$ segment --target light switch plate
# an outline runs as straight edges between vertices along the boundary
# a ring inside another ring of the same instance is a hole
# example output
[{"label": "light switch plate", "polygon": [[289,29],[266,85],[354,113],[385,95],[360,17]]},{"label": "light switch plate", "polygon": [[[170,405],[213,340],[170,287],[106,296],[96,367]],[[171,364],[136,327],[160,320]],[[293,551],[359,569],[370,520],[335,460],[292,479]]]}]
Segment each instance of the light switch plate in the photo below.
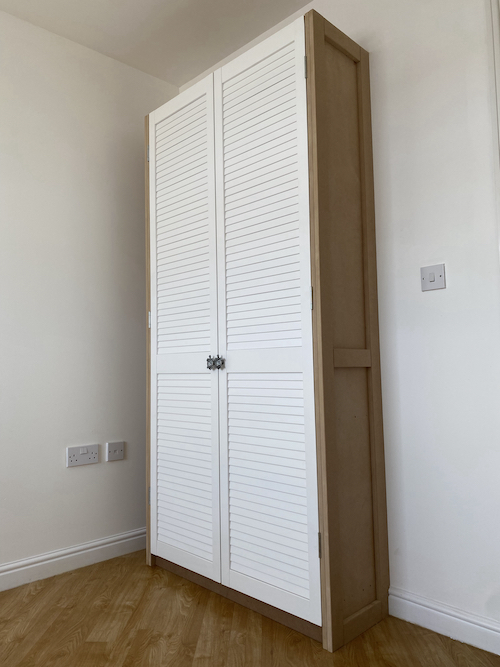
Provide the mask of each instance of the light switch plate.
[{"label": "light switch plate", "polygon": [[445,270],[445,264],[439,264],[421,268],[421,287],[422,291],[427,291],[441,289],[446,289]]},{"label": "light switch plate", "polygon": [[92,444],[94,445],[89,445],[70,447],[66,447],[66,467],[72,467],[96,463],[99,463],[99,444]]},{"label": "light switch plate", "polygon": [[122,441],[118,442],[112,442],[106,443],[106,461],[112,461],[125,459],[124,458],[125,442]]}]

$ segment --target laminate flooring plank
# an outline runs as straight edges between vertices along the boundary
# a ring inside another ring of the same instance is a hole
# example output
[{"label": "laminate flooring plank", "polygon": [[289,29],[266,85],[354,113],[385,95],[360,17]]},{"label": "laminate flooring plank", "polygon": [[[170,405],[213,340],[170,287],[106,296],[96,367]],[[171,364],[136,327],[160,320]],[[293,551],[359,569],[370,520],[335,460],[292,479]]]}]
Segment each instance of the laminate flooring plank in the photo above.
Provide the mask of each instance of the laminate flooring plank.
[{"label": "laminate flooring plank", "polygon": [[259,614],[251,610],[247,610],[246,623],[246,628],[245,657],[245,667],[251,667],[254,665],[262,665],[262,625],[263,617]]},{"label": "laminate flooring plank", "polygon": [[[447,652],[443,650],[442,644],[439,636],[430,633],[424,638],[420,638],[417,644],[416,642],[414,648],[418,650],[422,667],[428,665],[432,665],[432,667],[457,667],[457,664]],[[404,650],[405,644],[401,643],[401,650]]]},{"label": "laminate flooring plank", "polygon": [[[392,667],[400,667],[402,659],[407,667],[434,667],[434,655],[428,660],[427,651],[427,643],[423,640],[421,627],[412,632],[407,632],[408,624],[396,622],[387,624],[383,623],[371,628],[375,631],[366,633],[352,642],[354,648],[360,647],[361,642],[365,650],[369,655],[362,664],[370,664],[367,660],[372,657],[376,664],[383,660]],[[409,651],[406,647],[411,648]]]},{"label": "laminate flooring plank", "polygon": [[311,648],[312,652],[311,667],[353,667],[354,664],[357,667],[357,663],[348,663],[345,658],[346,654],[343,650],[337,652],[333,654],[329,653],[323,649],[320,643],[311,639]]},{"label": "laminate flooring plank", "polygon": [[[11,590],[0,593],[0,626],[3,630],[10,623],[17,620],[26,612],[31,610],[38,605],[45,605],[43,598],[48,595],[52,595],[55,588],[63,588],[66,584],[68,580],[74,578],[74,572],[67,573],[23,585]],[[0,643],[2,640],[2,631],[0,631]]]},{"label": "laminate flooring plank", "polygon": [[112,664],[123,667],[176,665],[180,667],[191,665],[206,604],[209,594],[206,590],[171,573],[159,569],[149,570],[152,574],[152,584],[147,589],[136,613],[124,630],[124,641],[117,640],[125,648],[112,656]]},{"label": "laminate flooring plank", "polygon": [[83,643],[79,652],[72,658],[72,664],[76,667],[106,667],[110,665],[106,642],[90,642],[88,641]]},{"label": "laminate flooring plank", "polygon": [[146,647],[154,645],[156,638],[152,636],[151,628],[158,608],[163,609],[169,602],[175,594],[175,588],[172,584],[172,578],[158,568],[149,568],[145,565],[143,566],[148,569],[149,579],[137,606],[131,615],[113,647],[110,656],[110,660],[113,667],[127,667],[134,664],[140,664],[139,659],[142,651],[146,651]]},{"label": "laminate flooring plank", "polygon": [[171,573],[168,573],[169,587],[164,594],[156,603],[152,619],[148,626],[149,635],[143,635],[145,630],[141,629],[142,643],[146,642],[145,648],[141,649],[137,642],[127,657],[123,667],[135,665],[161,667],[176,665],[182,667],[191,665],[209,592]]},{"label": "laminate flooring plank", "polygon": [[130,645],[123,663],[119,663],[124,667],[142,667],[154,664],[155,656],[157,645],[158,637],[154,635],[151,631],[143,629],[137,629],[133,636],[133,640]]},{"label": "laminate flooring plank", "polygon": [[[310,662],[311,655],[304,655],[303,646],[300,639],[305,639],[304,644],[307,639],[301,635],[270,620],[270,623],[266,623],[268,639],[268,644],[271,648],[273,656],[272,667],[298,667]],[[297,642],[297,636],[300,637]]]},{"label": "laminate flooring plank", "polygon": [[[42,598],[35,596],[32,600],[33,608],[27,625],[23,630],[22,634],[15,637],[14,642],[5,644],[0,649],[6,649],[3,655],[2,667],[28,667],[36,657],[37,647],[62,614],[69,615],[72,608],[76,605],[80,595],[86,584],[88,577],[92,576],[94,565],[89,568],[85,568],[85,572],[75,571],[57,576],[47,580],[46,595]],[[48,645],[53,642],[56,636],[49,632]],[[20,613],[26,612],[24,605]],[[16,619],[15,614],[11,618]]]},{"label": "laminate flooring plank", "polygon": [[117,564],[110,566],[108,561],[91,566],[78,591],[64,607],[52,623],[23,659],[19,666],[26,667],[65,667],[74,661],[76,653],[91,631],[95,623],[96,613],[108,587],[112,586],[116,577],[114,573]]},{"label": "laminate flooring plank", "polygon": [[3,638],[2,632],[6,624],[13,620],[12,611],[19,615],[24,612],[26,606],[30,607],[33,601],[37,596],[42,595],[50,588],[54,578],[53,577],[20,586],[0,593],[0,643]]},{"label": "laminate flooring plank", "polygon": [[[374,664],[382,664],[386,667],[399,667],[402,658],[401,651],[401,637],[398,628],[391,624],[377,624],[375,633],[365,633],[345,647],[357,652],[361,667],[369,664],[368,659],[374,660]],[[413,651],[404,654],[405,667],[421,667],[421,663],[418,651]],[[410,635],[409,639],[413,642],[414,636]]]},{"label": "laminate flooring plank", "polygon": [[[175,612],[182,623],[179,623],[177,631],[171,624],[167,633],[168,641],[161,656],[161,667],[191,667],[194,658],[210,596],[209,591],[182,579],[183,587],[177,601],[179,605]],[[159,631],[163,631],[163,627],[159,625]]]},{"label": "laminate flooring plank", "polygon": [[[0,664],[5,665],[14,651],[18,651],[22,648],[26,652],[29,648],[29,643],[33,644],[41,635],[59,612],[61,608],[60,600],[72,578],[71,572],[67,574],[26,585],[16,589],[19,593],[12,606],[12,600],[5,605],[4,600],[7,596],[0,594],[0,641]],[[51,610],[48,614],[43,612],[47,609]],[[40,619],[43,613],[43,621]]]},{"label": "laminate flooring plank", "polygon": [[128,557],[123,557],[123,576],[114,594],[110,599],[108,605],[103,609],[93,629],[87,639],[88,642],[105,643],[113,645],[123,631],[139,604],[145,592],[151,577],[150,569],[144,567],[142,562],[140,563]]},{"label": "laminate flooring plank", "polygon": [[333,664],[336,667],[347,667],[351,665],[356,665],[356,667],[366,667],[369,665],[384,665],[384,667],[400,667],[399,663],[385,662],[370,662],[370,647],[368,643],[363,642],[360,644],[355,639],[347,645],[343,647],[333,655]]},{"label": "laminate flooring plank", "polygon": [[463,643],[458,642],[442,635],[436,635],[437,640],[443,646],[444,650],[451,658],[455,667],[500,667],[500,657],[482,650]]},{"label": "laminate flooring plank", "polygon": [[231,631],[229,637],[228,655],[227,662],[227,667],[245,667],[246,661],[246,651],[248,636],[248,618],[251,611],[235,603],[233,610],[233,617],[231,625]]},{"label": "laminate flooring plank", "polygon": [[[263,667],[302,667],[313,664],[313,652],[310,638],[267,618],[263,618],[262,625],[262,663]],[[333,654],[328,654],[331,658]]]},{"label": "laminate flooring plank", "polygon": [[105,573],[106,583],[92,605],[94,612],[93,626],[85,640],[75,652],[74,660],[76,665],[89,663],[104,667],[112,664],[111,654],[113,647],[117,642],[119,636],[123,631],[143,596],[150,579],[150,572],[129,555],[114,560],[112,575]]},{"label": "laminate flooring plank", "polygon": [[262,664],[262,625],[263,617],[259,614],[236,603],[234,604],[231,627],[228,648],[227,667],[244,667]]},{"label": "laminate flooring plank", "polygon": [[192,663],[192,667],[226,667],[227,663],[231,630],[235,603],[215,593],[211,593],[208,602],[200,632],[199,638]]}]

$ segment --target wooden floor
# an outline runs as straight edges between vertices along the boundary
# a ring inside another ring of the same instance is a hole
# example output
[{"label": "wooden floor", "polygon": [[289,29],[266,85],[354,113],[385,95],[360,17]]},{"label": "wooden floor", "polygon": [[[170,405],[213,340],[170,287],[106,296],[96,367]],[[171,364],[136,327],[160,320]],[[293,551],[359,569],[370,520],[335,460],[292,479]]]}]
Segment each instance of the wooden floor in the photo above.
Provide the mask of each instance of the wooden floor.
[{"label": "wooden floor", "polygon": [[467,667],[500,667],[500,658],[396,619],[389,618],[334,654],[326,653],[318,643],[164,570],[145,566],[143,552],[139,552],[0,593],[0,667],[7,667],[248,667]]}]

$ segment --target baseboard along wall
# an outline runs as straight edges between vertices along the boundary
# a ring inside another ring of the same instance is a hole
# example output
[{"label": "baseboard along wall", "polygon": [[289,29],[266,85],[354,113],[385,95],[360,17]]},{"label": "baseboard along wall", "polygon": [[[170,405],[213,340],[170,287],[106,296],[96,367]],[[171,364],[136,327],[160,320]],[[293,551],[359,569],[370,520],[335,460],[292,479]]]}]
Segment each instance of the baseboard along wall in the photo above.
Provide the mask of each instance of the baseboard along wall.
[{"label": "baseboard along wall", "polygon": [[32,557],[0,565],[0,592],[25,584],[113,558],[144,549],[146,544],[146,528],[141,528],[115,535]]},{"label": "baseboard along wall", "polygon": [[494,620],[468,613],[456,608],[397,588],[391,587],[389,591],[389,614],[393,616],[436,632],[500,656],[500,623]]}]

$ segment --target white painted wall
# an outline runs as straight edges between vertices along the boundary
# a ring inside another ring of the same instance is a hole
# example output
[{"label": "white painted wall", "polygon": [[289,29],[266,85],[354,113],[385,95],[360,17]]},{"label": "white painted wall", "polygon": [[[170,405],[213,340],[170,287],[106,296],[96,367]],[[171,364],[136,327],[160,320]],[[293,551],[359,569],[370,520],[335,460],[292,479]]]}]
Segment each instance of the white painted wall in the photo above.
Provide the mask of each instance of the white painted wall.
[{"label": "white painted wall", "polygon": [[[14,568],[5,564],[126,532],[130,539],[120,549],[140,548],[145,522],[145,335],[144,184],[143,145],[145,115],[174,95],[175,87],[6,14],[0,13],[0,522],[0,577]],[[110,439],[127,441],[126,461],[65,469],[65,446],[104,442]],[[84,562],[117,552],[100,548]],[[24,581],[21,574],[5,586]],[[39,570],[28,577],[41,576]]]},{"label": "white painted wall", "polygon": [[[381,341],[388,496],[392,613],[500,654],[500,275],[496,200],[498,160],[491,45],[490,1],[486,0],[317,0],[303,10],[314,8],[371,53],[371,68]],[[447,290],[428,293],[420,292],[419,267],[446,262]]]}]

